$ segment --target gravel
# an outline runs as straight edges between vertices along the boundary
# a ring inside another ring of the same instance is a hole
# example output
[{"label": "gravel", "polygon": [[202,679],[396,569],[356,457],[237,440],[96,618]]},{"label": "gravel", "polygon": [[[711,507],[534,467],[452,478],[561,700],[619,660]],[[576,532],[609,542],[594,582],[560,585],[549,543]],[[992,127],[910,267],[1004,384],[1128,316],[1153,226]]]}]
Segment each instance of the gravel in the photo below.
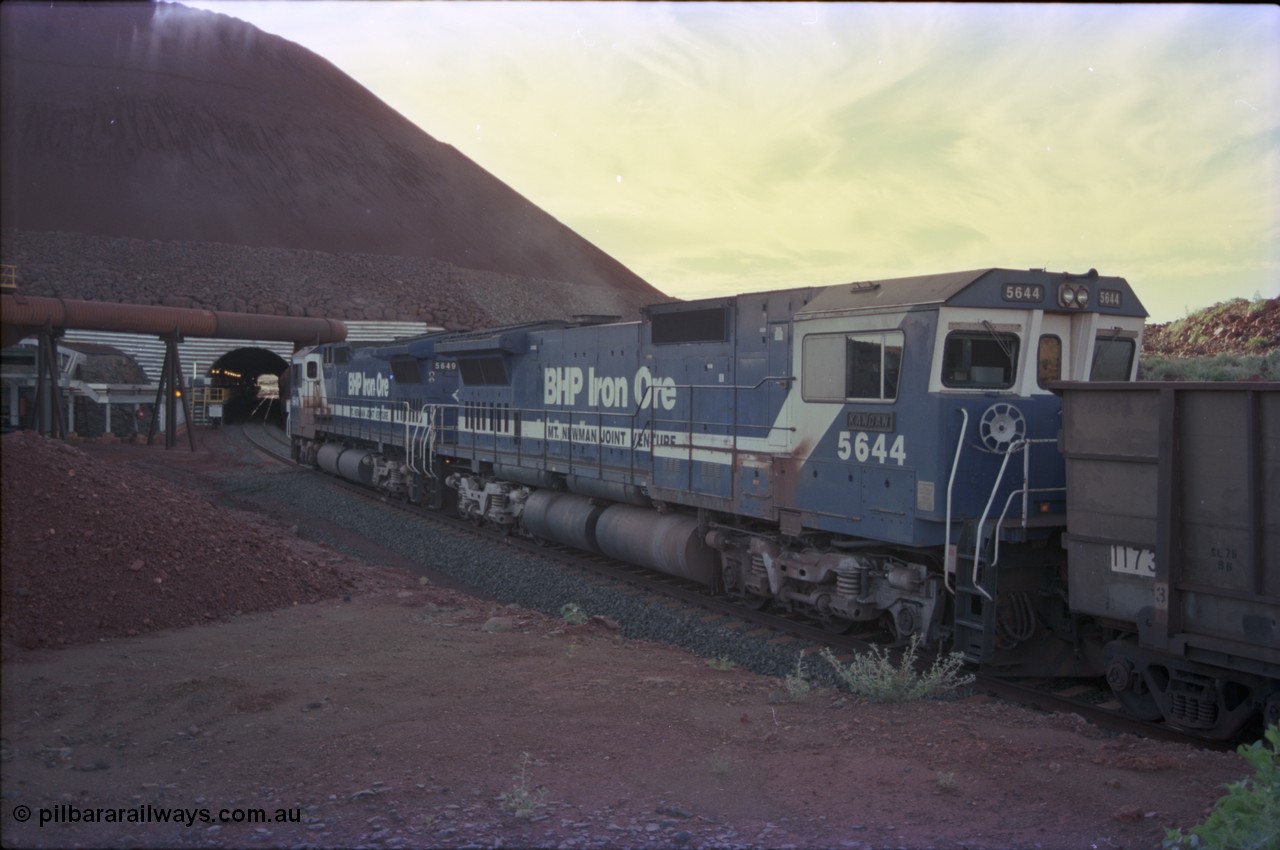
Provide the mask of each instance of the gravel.
[{"label": "gravel", "polygon": [[[288,474],[248,471],[228,473],[222,481],[225,493],[262,504],[288,504],[291,512],[306,514],[370,540],[404,558],[466,586],[471,592],[505,604],[514,604],[558,618],[565,603],[576,603],[590,616],[602,616],[618,624],[620,633],[629,638],[670,643],[711,659],[723,659],[763,675],[783,676],[795,669],[798,646],[792,641],[778,641],[774,635],[752,635],[710,617],[690,616],[690,608],[674,603],[667,605],[646,594],[558,566],[550,560],[520,553],[501,543],[482,540],[433,526],[430,522],[407,521],[403,513],[355,496],[320,473],[302,470]],[[300,529],[300,534],[353,555],[359,555],[334,535]]]},{"label": "gravel", "polygon": [[272,315],[315,316],[354,320],[421,320],[456,330],[593,313],[635,318],[640,307],[662,296],[571,282],[561,282],[466,268],[431,258],[254,247],[217,243],[159,241],[69,233],[4,229],[0,234],[0,260],[15,267],[19,294]]}]

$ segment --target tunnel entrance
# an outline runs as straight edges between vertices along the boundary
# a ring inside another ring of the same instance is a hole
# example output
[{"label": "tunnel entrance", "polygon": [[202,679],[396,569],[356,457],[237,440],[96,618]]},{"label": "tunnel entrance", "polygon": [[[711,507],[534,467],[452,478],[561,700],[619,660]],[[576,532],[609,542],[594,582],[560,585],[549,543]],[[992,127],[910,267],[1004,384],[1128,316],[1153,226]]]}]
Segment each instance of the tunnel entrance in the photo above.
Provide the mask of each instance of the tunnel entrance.
[{"label": "tunnel entrance", "polygon": [[247,347],[230,351],[218,358],[209,369],[210,386],[224,390],[223,412],[222,417],[224,423],[231,424],[252,419],[268,421],[283,427],[285,417],[278,391],[280,375],[288,369],[288,365],[278,354],[262,348]]}]

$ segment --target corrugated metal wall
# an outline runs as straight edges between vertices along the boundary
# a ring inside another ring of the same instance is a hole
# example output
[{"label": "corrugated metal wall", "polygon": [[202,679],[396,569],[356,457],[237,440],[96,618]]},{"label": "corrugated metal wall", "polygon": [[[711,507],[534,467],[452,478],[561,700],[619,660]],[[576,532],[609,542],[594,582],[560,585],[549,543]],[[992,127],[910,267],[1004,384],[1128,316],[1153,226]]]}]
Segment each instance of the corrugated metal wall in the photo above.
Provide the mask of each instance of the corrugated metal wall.
[{"label": "corrugated metal wall", "polygon": [[[287,362],[294,350],[291,342],[271,341],[222,340],[209,338],[188,338],[177,347],[187,381],[193,374],[204,376],[213,363],[229,352],[244,348],[260,348],[275,353]],[[165,350],[164,342],[155,336],[79,330],[67,330],[63,338],[69,341],[88,342],[113,346],[136,360],[153,383],[157,380],[163,365]],[[417,335],[433,329],[425,322],[380,321],[345,321],[348,342],[390,341],[397,338]]]}]

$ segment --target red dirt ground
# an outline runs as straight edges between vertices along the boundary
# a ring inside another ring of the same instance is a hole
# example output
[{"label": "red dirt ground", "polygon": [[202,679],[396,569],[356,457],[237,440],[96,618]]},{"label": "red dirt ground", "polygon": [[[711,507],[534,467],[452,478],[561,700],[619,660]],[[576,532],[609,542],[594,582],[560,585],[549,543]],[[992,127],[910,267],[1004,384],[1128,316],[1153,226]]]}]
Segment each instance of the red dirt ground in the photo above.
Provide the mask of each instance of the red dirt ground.
[{"label": "red dirt ground", "polygon": [[[229,452],[217,432],[202,432],[197,453],[129,445],[72,447],[22,433],[0,438],[3,467],[3,663],[2,837],[5,847],[131,846],[656,847],[1157,848],[1166,827],[1197,824],[1230,782],[1249,772],[1237,755],[1105,734],[1073,716],[1039,714],[987,700],[877,705],[821,689],[796,703],[780,681],[739,670],[719,671],[680,649],[628,640],[598,625],[572,626],[528,610],[497,607],[405,571],[368,566],[246,513],[220,506],[215,471],[247,459]],[[191,809],[193,825],[126,822],[145,807]],[[298,815],[297,823],[221,823],[237,806]],[[39,824],[41,809],[64,822]]]}]

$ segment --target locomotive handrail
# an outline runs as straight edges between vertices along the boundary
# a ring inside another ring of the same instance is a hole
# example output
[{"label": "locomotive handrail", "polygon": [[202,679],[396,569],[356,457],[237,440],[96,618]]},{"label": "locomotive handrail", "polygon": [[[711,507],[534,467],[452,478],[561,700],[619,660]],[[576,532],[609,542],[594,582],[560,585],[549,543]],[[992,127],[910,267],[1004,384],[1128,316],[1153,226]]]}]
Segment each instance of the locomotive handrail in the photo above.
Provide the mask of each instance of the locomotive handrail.
[{"label": "locomotive handrail", "polygon": [[[1010,493],[1006,501],[1005,506],[996,524],[997,529],[1003,526],[1006,515],[1015,497],[1022,495],[1025,501],[1026,496],[1031,493],[1066,493],[1066,487],[1036,488],[1028,488],[1024,486],[1021,490],[1016,490]],[[999,563],[1000,534],[996,534],[993,556],[990,566],[994,568]],[[1022,521],[1022,529],[1028,528],[1025,512]]]},{"label": "locomotive handrail", "polygon": [[999,472],[991,490],[991,494],[981,516],[975,532],[975,541],[974,556],[971,574],[971,584],[989,601],[995,600],[978,582],[978,575],[980,564],[980,556],[983,540],[982,532],[1004,475],[1010,456],[1016,452],[1024,450],[1026,439],[1018,439],[1011,442],[1004,455]]},{"label": "locomotive handrail", "polygon": [[406,454],[406,465],[412,472],[423,472],[415,466],[414,459],[414,445],[413,432],[411,432],[410,409],[409,402],[402,402],[404,409],[404,423]]},{"label": "locomotive handrail", "polygon": [[[1006,500],[1005,506],[996,522],[996,529],[1003,527],[1010,507],[1015,497],[1022,496],[1022,508],[1021,529],[1029,529],[1029,496],[1033,493],[1066,493],[1066,486],[1056,487],[1032,488],[1028,486],[1030,479],[1030,447],[1034,445],[1056,445],[1056,438],[1034,438],[1020,441],[1027,447],[1023,452],[1023,467],[1024,475],[1022,487],[1011,492]],[[999,563],[1000,536],[997,532],[990,567],[995,568]]]},{"label": "locomotive handrail", "polygon": [[434,459],[436,406],[423,403],[416,418],[412,416],[412,411],[407,400],[404,404],[405,410],[405,443],[407,451],[407,465],[409,469],[432,478],[436,477],[432,468]]},{"label": "locomotive handrail", "polygon": [[959,408],[963,417],[947,488],[945,525],[944,576],[944,586],[954,597],[956,590],[954,584],[948,585],[948,579],[954,580],[957,569],[957,545],[952,543],[951,536],[952,512],[952,499],[954,484],[963,448],[969,415],[967,409]]}]

